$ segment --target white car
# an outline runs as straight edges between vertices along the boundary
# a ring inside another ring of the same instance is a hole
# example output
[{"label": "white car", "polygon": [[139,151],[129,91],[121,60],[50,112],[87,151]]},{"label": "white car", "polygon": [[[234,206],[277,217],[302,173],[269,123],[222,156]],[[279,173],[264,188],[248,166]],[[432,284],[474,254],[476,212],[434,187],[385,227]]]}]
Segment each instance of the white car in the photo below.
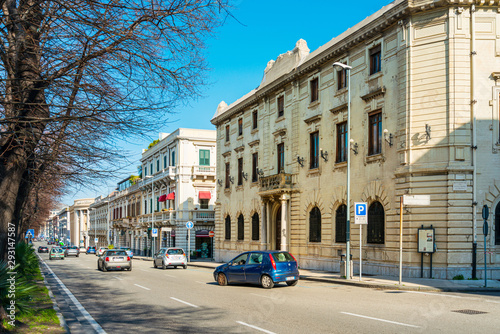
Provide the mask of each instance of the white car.
[{"label": "white car", "polygon": [[104,254],[103,253],[107,250],[109,249],[106,247],[99,247],[97,251],[96,252],[96,256],[100,256]]},{"label": "white car", "polygon": [[177,266],[181,266],[185,269],[187,269],[187,258],[185,253],[182,248],[161,248],[154,256],[153,260],[154,268],[160,267],[165,270],[167,266],[172,266],[177,269]]}]

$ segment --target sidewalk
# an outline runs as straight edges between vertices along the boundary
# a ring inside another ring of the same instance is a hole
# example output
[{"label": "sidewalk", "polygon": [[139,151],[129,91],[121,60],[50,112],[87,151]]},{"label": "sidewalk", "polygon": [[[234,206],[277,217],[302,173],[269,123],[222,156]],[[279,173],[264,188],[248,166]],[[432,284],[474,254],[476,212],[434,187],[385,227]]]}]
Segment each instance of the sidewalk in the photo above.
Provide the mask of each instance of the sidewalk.
[{"label": "sidewalk", "polygon": [[[442,292],[500,292],[500,281],[496,280],[487,280],[488,287],[484,289],[484,279],[476,280],[450,280],[422,278],[404,278],[401,287],[399,284],[399,278],[391,276],[375,276],[363,277],[360,282],[359,276],[355,276],[350,280],[342,279],[339,272],[331,272],[316,270],[300,269],[300,279],[336,284],[341,284],[369,288],[373,288],[389,290],[423,291]],[[208,261],[196,261],[188,262],[188,266],[214,269],[223,263]],[[151,261],[151,258],[139,256],[134,256],[134,259],[139,260]]]}]

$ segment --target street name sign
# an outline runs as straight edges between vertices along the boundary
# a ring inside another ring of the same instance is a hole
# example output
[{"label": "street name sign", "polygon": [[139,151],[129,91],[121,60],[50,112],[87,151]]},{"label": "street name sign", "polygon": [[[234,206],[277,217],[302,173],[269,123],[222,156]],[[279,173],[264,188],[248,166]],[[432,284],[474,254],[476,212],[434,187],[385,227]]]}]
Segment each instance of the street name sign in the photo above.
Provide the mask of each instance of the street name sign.
[{"label": "street name sign", "polygon": [[367,203],[365,202],[356,202],[354,203],[355,211],[355,219],[354,223],[357,224],[367,224]]},{"label": "street name sign", "polygon": [[406,205],[425,206],[431,205],[430,204],[430,195],[403,195],[403,204]]}]

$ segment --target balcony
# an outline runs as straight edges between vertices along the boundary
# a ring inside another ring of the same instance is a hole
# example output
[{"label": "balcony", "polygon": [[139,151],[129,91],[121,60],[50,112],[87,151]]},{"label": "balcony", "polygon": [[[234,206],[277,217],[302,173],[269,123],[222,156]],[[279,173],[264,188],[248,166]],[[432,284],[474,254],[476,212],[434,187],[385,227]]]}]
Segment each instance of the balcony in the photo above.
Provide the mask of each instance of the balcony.
[{"label": "balcony", "polygon": [[193,166],[192,168],[192,172],[193,176],[202,176],[204,177],[211,176],[215,178],[216,174],[216,167],[206,166]]},{"label": "balcony", "polygon": [[215,212],[211,210],[209,211],[193,211],[193,220],[196,221],[207,221],[214,222],[215,220]]},{"label": "balcony", "polygon": [[260,178],[260,193],[265,192],[270,193],[279,192],[285,190],[289,190],[293,188],[293,174],[283,173],[279,173],[281,174],[277,174],[265,177]]}]

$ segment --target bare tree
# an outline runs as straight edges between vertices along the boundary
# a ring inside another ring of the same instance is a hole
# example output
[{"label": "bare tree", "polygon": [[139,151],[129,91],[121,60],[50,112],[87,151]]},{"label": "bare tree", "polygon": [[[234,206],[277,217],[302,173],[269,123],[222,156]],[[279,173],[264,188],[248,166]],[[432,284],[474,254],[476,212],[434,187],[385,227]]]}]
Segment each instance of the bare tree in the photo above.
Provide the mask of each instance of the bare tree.
[{"label": "bare tree", "polygon": [[[188,99],[198,94],[200,85],[204,84],[205,61],[203,55],[204,41],[222,22],[227,9],[225,0],[24,0],[0,0],[3,14],[0,23],[0,193],[0,253],[6,255],[8,226],[15,226],[18,232],[29,195],[36,187],[36,179],[50,172],[60,173],[61,178],[84,181],[101,173],[99,163],[118,155],[112,144],[118,138],[141,134],[166,120],[169,112]],[[58,169],[50,168],[57,163]]]}]

